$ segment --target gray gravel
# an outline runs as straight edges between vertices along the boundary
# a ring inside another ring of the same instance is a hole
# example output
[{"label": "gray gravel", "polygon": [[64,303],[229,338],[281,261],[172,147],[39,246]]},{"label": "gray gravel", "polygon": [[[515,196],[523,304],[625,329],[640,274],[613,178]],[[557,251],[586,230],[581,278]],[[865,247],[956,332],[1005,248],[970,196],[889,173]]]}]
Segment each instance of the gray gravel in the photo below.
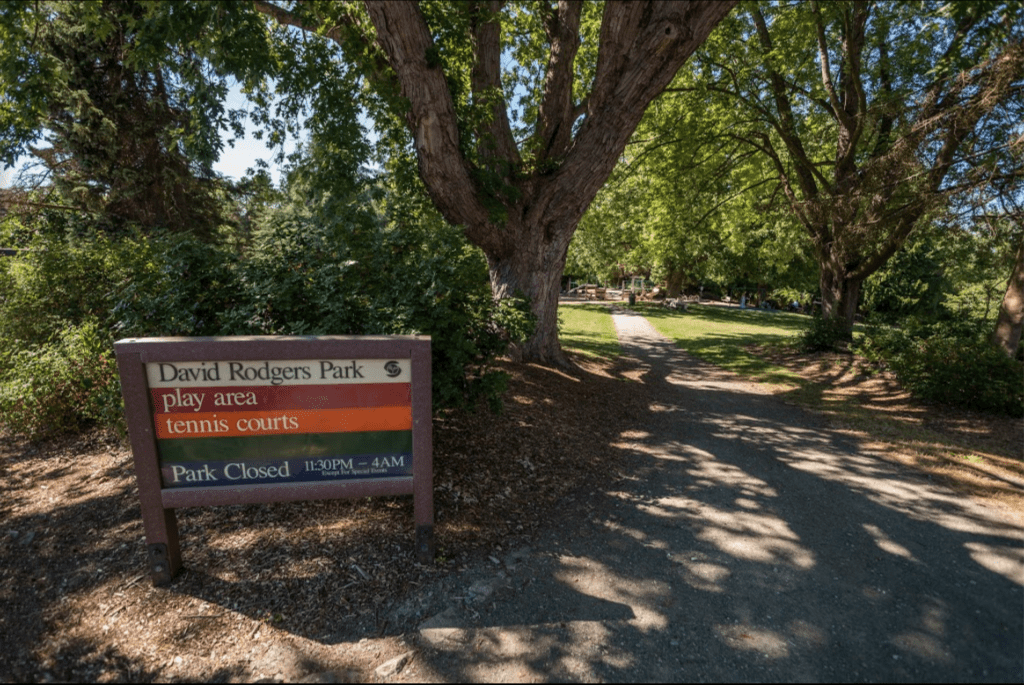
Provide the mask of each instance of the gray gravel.
[{"label": "gray gravel", "polygon": [[875,458],[850,437],[831,430],[822,418],[784,404],[761,388],[685,355],[657,333],[643,317],[624,311],[613,316],[625,349],[648,367],[644,380],[655,389],[650,414],[620,438],[623,478],[610,474],[606,489],[574,500],[533,547],[507,550],[484,565],[448,579],[445,605],[418,630],[417,677],[449,681],[954,681],[1024,682],[1024,530],[999,510],[983,506]]}]

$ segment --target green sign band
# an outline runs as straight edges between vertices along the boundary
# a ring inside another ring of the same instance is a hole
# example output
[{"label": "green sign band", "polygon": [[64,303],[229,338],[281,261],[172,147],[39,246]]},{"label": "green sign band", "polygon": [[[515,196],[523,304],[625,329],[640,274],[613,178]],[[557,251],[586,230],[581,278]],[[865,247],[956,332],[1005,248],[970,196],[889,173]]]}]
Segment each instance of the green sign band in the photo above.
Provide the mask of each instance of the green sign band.
[{"label": "green sign band", "polygon": [[235,460],[252,460],[332,457],[349,455],[400,454],[412,452],[412,431],[379,431],[355,433],[328,433],[273,435],[256,437],[234,437],[157,440],[161,465],[181,463],[225,462]]}]

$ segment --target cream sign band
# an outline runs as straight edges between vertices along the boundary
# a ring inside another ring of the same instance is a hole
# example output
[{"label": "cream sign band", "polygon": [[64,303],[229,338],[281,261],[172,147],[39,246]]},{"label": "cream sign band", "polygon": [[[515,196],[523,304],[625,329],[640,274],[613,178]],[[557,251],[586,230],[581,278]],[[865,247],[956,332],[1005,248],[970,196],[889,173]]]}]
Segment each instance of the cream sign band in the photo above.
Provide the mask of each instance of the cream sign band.
[{"label": "cream sign band", "polygon": [[150,388],[173,387],[179,388],[232,387],[243,385],[306,385],[410,383],[410,363],[409,359],[391,360],[333,360],[324,360],[175,362],[161,362],[145,364]]}]

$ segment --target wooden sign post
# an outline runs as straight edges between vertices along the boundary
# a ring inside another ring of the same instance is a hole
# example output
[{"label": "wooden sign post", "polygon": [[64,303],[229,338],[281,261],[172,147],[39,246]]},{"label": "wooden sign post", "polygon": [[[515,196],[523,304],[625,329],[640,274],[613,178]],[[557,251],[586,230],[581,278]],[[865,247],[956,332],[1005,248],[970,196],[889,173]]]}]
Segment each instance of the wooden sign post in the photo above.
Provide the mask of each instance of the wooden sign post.
[{"label": "wooden sign post", "polygon": [[168,584],[182,565],[174,508],[182,507],[413,494],[417,559],[422,563],[434,562],[433,521],[430,337],[417,336],[363,337],[258,337],[125,339],[115,344],[149,555],[149,570],[155,585]]}]

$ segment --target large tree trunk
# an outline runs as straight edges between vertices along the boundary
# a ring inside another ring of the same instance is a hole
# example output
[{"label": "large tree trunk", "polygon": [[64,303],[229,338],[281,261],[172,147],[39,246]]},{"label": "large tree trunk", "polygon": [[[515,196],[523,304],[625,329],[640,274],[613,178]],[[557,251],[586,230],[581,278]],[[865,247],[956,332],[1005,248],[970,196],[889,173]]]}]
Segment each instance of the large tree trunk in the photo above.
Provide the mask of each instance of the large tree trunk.
[{"label": "large tree trunk", "polygon": [[667,288],[666,296],[669,298],[678,298],[682,291],[683,284],[685,277],[685,273],[681,267],[673,267],[669,273],[667,280]]},{"label": "large tree trunk", "polygon": [[852,334],[855,316],[859,302],[860,293],[863,279],[854,278],[840,265],[831,260],[822,260],[820,276],[820,286],[822,297],[822,316],[826,319],[836,319],[843,322],[848,339],[852,339]]},{"label": "large tree trunk", "polygon": [[523,245],[531,249],[521,249],[502,257],[488,256],[491,286],[496,299],[505,299],[521,295],[529,300],[532,312],[536,318],[534,333],[527,341],[510,346],[509,354],[516,361],[530,361],[557,366],[567,366],[568,362],[559,344],[557,313],[561,279],[568,249],[557,244],[544,243],[539,245]]},{"label": "large tree trunk", "polygon": [[[523,361],[565,364],[557,339],[557,297],[568,244],[584,211],[610,174],[650,102],[666,88],[684,62],[739,0],[668,2],[608,0],[604,2],[594,77],[582,99],[577,99],[574,86],[583,3],[566,0],[536,5],[549,49],[534,131],[526,142],[530,153],[525,161],[510,124],[502,79],[502,1],[486,0],[455,4],[453,11],[461,11],[472,52],[472,66],[461,73],[445,73],[446,66],[458,71],[461,66],[438,57],[441,51],[418,3],[364,0],[372,28],[349,3],[324,3],[320,10],[299,2],[302,11],[268,0],[252,0],[256,9],[283,24],[328,37],[344,47],[364,71],[371,85],[405,122],[412,136],[421,178],[434,205],[451,224],[464,226],[467,238],[487,255],[495,298],[526,295],[538,320],[535,337],[512,352]],[[449,85],[467,77],[473,109],[472,122],[457,106]]]},{"label": "large tree trunk", "polygon": [[[537,320],[534,337],[510,351],[517,360],[566,365],[557,334],[558,292],[569,241],[587,207],[610,174],[650,102],[669,84],[680,66],[735,4],[736,0],[694,3],[608,1],[604,6],[595,75],[588,94],[579,103],[573,98],[574,60],[580,41],[579,30],[582,4],[563,0],[554,7],[547,3],[546,31],[550,47],[531,152],[535,156],[527,171],[509,124],[501,84],[500,2],[467,3],[475,60],[469,84],[474,103],[491,103],[493,116],[482,121],[473,135],[478,155],[474,162],[463,155],[457,114],[444,72],[430,56],[437,47],[418,7],[410,3],[367,0],[366,7],[376,30],[376,39],[409,106],[404,115],[414,140],[420,175],[436,207],[448,221],[465,226],[467,238],[487,254],[494,296],[499,299],[520,294],[528,297]],[[485,188],[473,177],[485,169],[491,189]],[[505,216],[498,218],[492,210],[497,203],[503,206]]]},{"label": "large tree trunk", "polygon": [[1011,357],[1015,356],[1020,342],[1024,323],[1024,240],[1017,251],[1013,272],[1008,282],[1006,291],[1000,307],[996,325],[991,338],[991,343]]},{"label": "large tree trunk", "polygon": [[[763,128],[755,133],[743,133],[740,126],[732,135],[772,161],[794,216],[805,226],[814,242],[819,266],[824,317],[843,322],[851,335],[862,282],[902,248],[920,220],[934,208],[948,203],[951,190],[944,188],[948,174],[960,164],[964,153],[981,160],[984,136],[977,136],[990,114],[1018,97],[1018,82],[1024,60],[1024,45],[1017,38],[992,42],[983,61],[955,74],[921,72],[916,78],[932,80],[915,87],[915,96],[901,95],[906,104],[895,108],[879,107],[869,93],[896,95],[903,86],[896,84],[887,46],[891,39],[880,3],[840,3],[825,13],[817,2],[792,4],[795,18],[806,11],[807,27],[814,26],[821,77],[821,89],[808,85],[795,85],[790,74],[775,65],[776,47],[772,34],[798,24],[780,21],[780,6],[767,3],[747,3],[764,60],[762,65],[771,99],[749,100],[746,81],[737,81],[732,95]],[[822,105],[833,118],[835,156],[830,163],[817,151],[827,138],[812,138],[810,129],[798,126],[800,112]],[[961,19],[956,32],[964,37],[986,23],[984,12]],[[968,56],[965,39],[952,40],[938,62],[949,61],[959,51]],[[877,47],[877,68],[864,62]],[[1008,339],[1014,325],[1009,321],[1003,326],[1007,332],[994,334]],[[792,33],[778,33],[779,43],[793,41]]]}]

